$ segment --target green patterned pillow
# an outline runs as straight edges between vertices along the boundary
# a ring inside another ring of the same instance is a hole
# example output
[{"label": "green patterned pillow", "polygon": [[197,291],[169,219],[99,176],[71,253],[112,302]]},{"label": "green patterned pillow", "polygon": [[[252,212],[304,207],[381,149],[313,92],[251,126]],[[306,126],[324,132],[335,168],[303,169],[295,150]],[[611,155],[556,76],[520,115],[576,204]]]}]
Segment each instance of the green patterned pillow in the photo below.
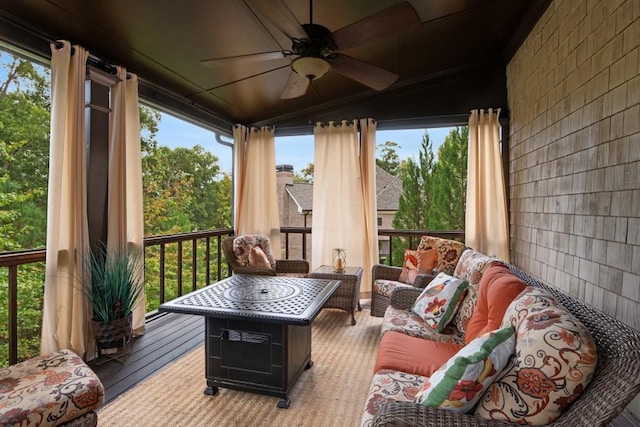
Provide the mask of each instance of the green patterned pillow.
[{"label": "green patterned pillow", "polygon": [[471,411],[485,391],[493,382],[507,364],[511,355],[515,352],[515,327],[508,327],[487,333],[475,339],[463,348],[432,375],[415,398],[415,402],[428,406],[460,413],[465,413]]},{"label": "green patterned pillow", "polygon": [[427,325],[441,333],[455,313],[464,295],[468,285],[467,281],[460,280],[441,272],[433,279],[416,300],[412,310],[424,320]]}]

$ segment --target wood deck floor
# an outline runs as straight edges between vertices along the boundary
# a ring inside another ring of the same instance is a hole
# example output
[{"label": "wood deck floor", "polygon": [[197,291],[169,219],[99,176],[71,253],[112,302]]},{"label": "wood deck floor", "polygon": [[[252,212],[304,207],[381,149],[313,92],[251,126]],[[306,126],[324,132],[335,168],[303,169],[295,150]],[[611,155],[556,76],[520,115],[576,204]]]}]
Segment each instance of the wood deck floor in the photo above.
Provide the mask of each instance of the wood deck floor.
[{"label": "wood deck floor", "polygon": [[105,403],[107,403],[133,387],[148,377],[204,342],[204,318],[200,316],[177,314],[172,313],[163,315],[147,323],[145,335],[132,339],[132,348],[129,356],[123,364],[116,361],[111,361],[98,365],[90,363],[91,368],[97,373],[105,388]]},{"label": "wood deck floor", "polygon": [[[131,352],[124,364],[112,361],[99,365],[89,364],[100,378],[105,388],[105,404],[132,388],[145,379],[196,347],[202,344],[204,340],[204,320],[203,316],[198,316],[169,313],[147,323],[145,335],[133,339]],[[625,411],[608,426],[610,427],[640,427],[640,423]]]}]

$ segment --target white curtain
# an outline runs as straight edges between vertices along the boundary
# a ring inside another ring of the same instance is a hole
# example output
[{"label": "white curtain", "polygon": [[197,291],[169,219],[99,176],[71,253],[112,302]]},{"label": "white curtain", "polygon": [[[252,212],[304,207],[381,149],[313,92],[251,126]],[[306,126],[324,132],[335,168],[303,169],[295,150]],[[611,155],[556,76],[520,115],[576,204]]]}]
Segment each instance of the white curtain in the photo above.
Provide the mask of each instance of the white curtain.
[{"label": "white curtain", "polygon": [[253,234],[261,234],[270,238],[274,254],[278,260],[281,256],[280,226],[275,161],[275,144],[274,131],[272,127],[264,126],[259,129],[246,127],[241,125],[235,125],[233,129],[234,146],[234,227],[236,235]]},{"label": "white curtain", "polygon": [[331,253],[333,248],[342,248],[346,249],[346,266],[360,266],[364,269],[361,285],[361,292],[369,292],[371,285],[371,268],[378,259],[375,175],[375,134],[376,126],[373,120],[361,120],[363,129],[361,142],[358,138],[358,121],[344,121],[340,123],[316,124],[314,131],[315,138],[312,237],[312,268],[316,269],[321,265],[332,265]]},{"label": "white curtain", "polygon": [[47,220],[46,267],[41,339],[41,355],[65,348],[71,349],[84,358],[93,358],[93,338],[90,326],[92,314],[87,300],[82,291],[82,265],[89,247],[86,188],[86,154],[84,113],[85,93],[84,89],[88,52],[80,46],[71,46],[69,42],[64,41],[59,49],[52,43],[51,78],[51,117]]},{"label": "white curtain", "polygon": [[509,238],[506,190],[500,145],[499,120],[500,110],[489,109],[486,113],[484,110],[473,110],[469,117],[468,175],[465,226],[466,245],[486,254],[495,256],[509,263]]},{"label": "white curtain", "polygon": [[[138,80],[135,74],[128,74],[125,68],[117,66],[117,83],[111,88],[111,108],[109,140],[108,203],[108,221],[107,246],[109,250],[128,248],[143,256],[143,239],[144,235],[141,149],[140,121],[138,99]],[[144,333],[146,308],[145,303],[145,295],[144,290],[140,293],[132,318],[133,335],[140,335]],[[144,284],[144,271],[141,267],[138,272],[138,283]],[[140,265],[144,261],[140,258]]]}]

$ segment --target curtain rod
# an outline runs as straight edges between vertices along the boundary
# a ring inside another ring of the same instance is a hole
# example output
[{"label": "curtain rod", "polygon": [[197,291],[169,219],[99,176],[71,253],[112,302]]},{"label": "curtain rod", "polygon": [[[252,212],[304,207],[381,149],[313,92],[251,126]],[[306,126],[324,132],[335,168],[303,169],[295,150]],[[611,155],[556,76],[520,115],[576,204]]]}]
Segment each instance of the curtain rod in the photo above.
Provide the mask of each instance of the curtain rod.
[{"label": "curtain rod", "polygon": [[[112,75],[117,75],[117,67],[101,59],[90,53],[87,60],[88,65],[95,67]],[[60,49],[65,45],[60,41],[53,41],[52,43],[55,45],[56,49]],[[75,50],[74,46],[71,46],[71,53],[72,57],[75,53]],[[131,79],[131,74],[127,73],[127,79]]]}]

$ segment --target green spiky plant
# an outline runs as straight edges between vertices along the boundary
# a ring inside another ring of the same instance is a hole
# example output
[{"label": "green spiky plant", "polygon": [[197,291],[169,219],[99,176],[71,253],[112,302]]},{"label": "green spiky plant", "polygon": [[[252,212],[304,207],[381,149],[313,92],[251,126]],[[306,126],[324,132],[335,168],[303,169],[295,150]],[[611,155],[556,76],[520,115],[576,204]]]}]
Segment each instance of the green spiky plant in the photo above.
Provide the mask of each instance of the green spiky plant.
[{"label": "green spiky plant", "polygon": [[128,317],[133,311],[136,305],[138,297],[142,291],[143,285],[139,279],[142,268],[142,257],[140,252],[127,247],[109,250],[102,244],[90,251],[86,265],[89,281],[83,288],[86,296],[92,308],[95,321],[107,322]]}]

